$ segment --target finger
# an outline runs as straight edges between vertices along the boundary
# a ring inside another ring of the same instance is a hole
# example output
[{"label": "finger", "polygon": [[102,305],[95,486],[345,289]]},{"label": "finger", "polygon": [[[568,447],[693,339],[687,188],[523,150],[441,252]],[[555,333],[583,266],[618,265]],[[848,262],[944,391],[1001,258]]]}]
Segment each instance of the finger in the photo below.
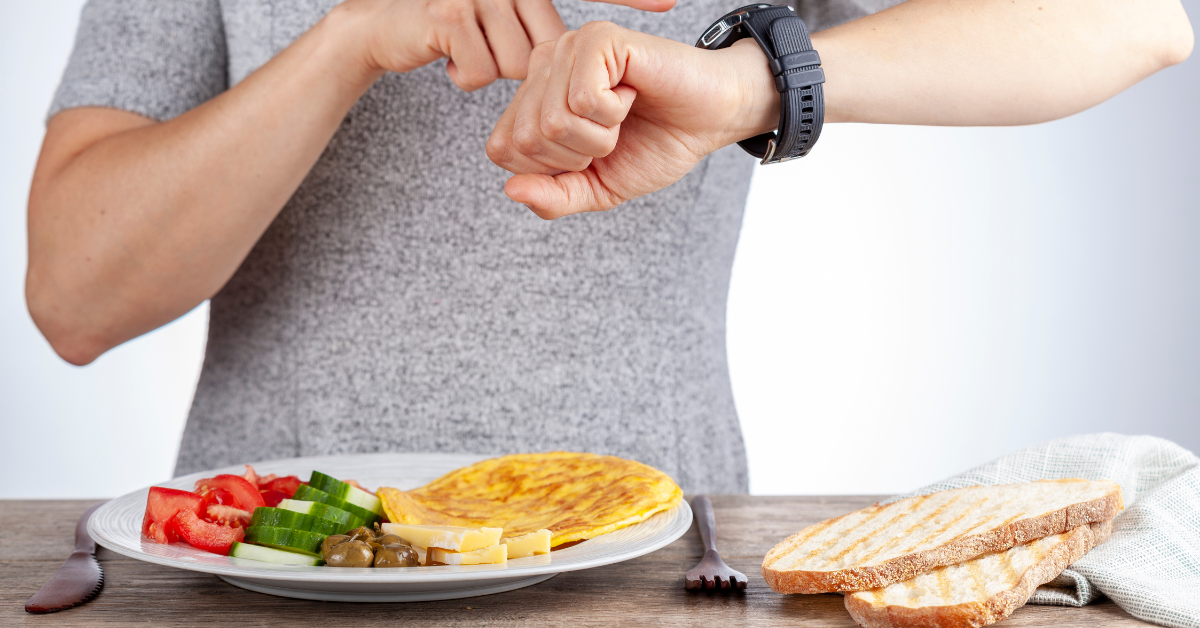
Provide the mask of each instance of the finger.
[{"label": "finger", "polygon": [[529,87],[517,108],[517,112],[513,123],[512,142],[517,152],[546,166],[562,170],[582,170],[590,164],[591,157],[560,145],[546,138],[541,131],[541,121],[546,82],[551,70],[546,68],[526,80]]},{"label": "finger", "polygon": [[469,18],[464,14],[455,14],[448,26],[450,32],[445,51],[450,60],[447,65],[447,72],[453,82],[465,91],[473,91],[491,83],[499,77],[499,72],[485,38],[473,13]]},{"label": "finger", "polygon": [[532,44],[536,45],[543,42],[556,40],[568,30],[550,0],[516,0],[515,5],[517,14]]},{"label": "finger", "polygon": [[512,135],[513,121],[515,117],[515,112],[502,117],[486,143],[486,151],[490,159],[497,165],[506,170],[515,174],[523,174],[532,173],[553,175],[562,172],[562,168],[553,168],[524,155],[517,150],[514,144]]},{"label": "finger", "polygon": [[614,127],[626,118],[636,93],[631,87],[619,85],[624,68],[616,58],[616,49],[620,47],[623,29],[612,24],[593,23],[580,30],[577,38],[575,57],[567,95],[567,105],[573,113],[606,127]]},{"label": "finger", "polygon": [[513,200],[524,204],[540,217],[549,220],[572,214],[610,209],[622,201],[607,190],[593,168],[580,172],[568,172],[552,176],[543,174],[524,174],[513,176],[505,184],[505,194]]},{"label": "finger", "polygon": [[554,59],[550,67],[542,101],[541,116],[539,122],[541,133],[547,139],[581,154],[593,157],[603,157],[609,154],[615,146],[620,126],[607,127],[575,114],[568,105],[569,90],[575,65],[576,46],[570,41],[576,35],[572,34],[560,38],[561,45],[556,45]]},{"label": "finger", "polygon": [[664,12],[668,11],[675,6],[677,0],[589,0],[625,6],[641,10],[655,12]]},{"label": "finger", "polygon": [[509,104],[504,110],[492,131],[491,137],[487,138],[487,157],[499,166],[514,174],[528,173],[555,174],[563,171],[559,168],[552,168],[521,154],[512,141],[512,129],[515,125],[518,111],[528,99],[529,92],[537,81],[536,77],[543,76],[550,61],[553,47],[552,45],[535,48],[529,63],[535,78],[524,80]]},{"label": "finger", "polygon": [[524,79],[527,74],[529,58],[532,48],[531,42],[512,5],[509,0],[479,0],[479,16],[483,31],[500,75],[505,78],[516,79]]}]

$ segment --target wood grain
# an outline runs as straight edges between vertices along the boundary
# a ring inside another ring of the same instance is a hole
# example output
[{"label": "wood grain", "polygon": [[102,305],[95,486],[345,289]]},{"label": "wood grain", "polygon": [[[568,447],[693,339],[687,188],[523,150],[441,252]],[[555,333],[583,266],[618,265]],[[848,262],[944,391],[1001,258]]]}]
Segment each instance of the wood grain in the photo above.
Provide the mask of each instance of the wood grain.
[{"label": "wood grain", "polygon": [[[0,626],[76,626],[146,624],[157,626],[229,625],[355,627],[373,624],[416,626],[656,626],[768,626],[857,627],[846,612],[840,594],[782,596],[768,589],[760,574],[761,558],[776,542],[810,524],[869,505],[877,497],[779,497],[711,496],[717,521],[719,550],[730,566],[751,577],[746,593],[733,595],[684,591],[683,575],[703,554],[698,533],[693,529],[676,542],[648,556],[615,565],[559,575],[539,585],[502,594],[441,602],[394,604],[358,604],[303,601],[257,594],[229,585],[214,576],[153,565],[100,550],[98,556],[105,572],[105,587],[97,599],[81,607],[49,615],[25,614],[22,604],[44,583],[73,549],[73,525],[91,501],[0,501]],[[1025,606],[1000,626],[1092,627],[1147,626],[1109,602],[1081,608]]]}]

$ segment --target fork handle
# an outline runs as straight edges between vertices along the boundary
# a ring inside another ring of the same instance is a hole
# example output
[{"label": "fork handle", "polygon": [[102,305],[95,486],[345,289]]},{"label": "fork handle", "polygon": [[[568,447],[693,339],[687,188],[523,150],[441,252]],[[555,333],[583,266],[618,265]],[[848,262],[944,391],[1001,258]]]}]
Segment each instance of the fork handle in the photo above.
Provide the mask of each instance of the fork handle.
[{"label": "fork handle", "polygon": [[695,512],[698,527],[703,544],[704,543],[706,551],[716,551],[715,519],[711,503],[708,497],[704,495],[696,496],[692,501],[692,507]]}]

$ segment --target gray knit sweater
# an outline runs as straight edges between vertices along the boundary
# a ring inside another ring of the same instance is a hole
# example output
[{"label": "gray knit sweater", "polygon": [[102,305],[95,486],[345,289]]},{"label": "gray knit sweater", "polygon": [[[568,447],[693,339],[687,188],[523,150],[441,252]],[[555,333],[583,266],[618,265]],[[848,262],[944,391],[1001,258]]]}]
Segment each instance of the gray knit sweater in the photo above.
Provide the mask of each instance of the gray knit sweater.
[{"label": "gray knit sweater", "polygon": [[[735,147],[716,152],[676,185],[610,211],[544,222],[501,192],[507,174],[487,160],[483,143],[518,85],[504,80],[471,94],[452,86],[441,61],[407,74],[383,76],[352,109],[319,161],[227,285],[212,299],[205,362],[180,450],[176,473],[265,459],[335,453],[406,451],[502,453],[567,449],[619,455],[656,466],[692,492],[746,492],[747,465],[730,386],[725,353],[725,301],[753,160]],[[84,9],[76,46],[50,114],[76,106],[106,106],[166,121],[234,86],[318,21],[337,0],[91,0]],[[569,28],[602,18],[637,30],[690,43],[717,17],[741,3],[718,0],[683,0],[668,14],[650,14],[602,3],[562,0],[556,3]],[[868,12],[856,4],[801,6],[811,26],[834,24]]]}]

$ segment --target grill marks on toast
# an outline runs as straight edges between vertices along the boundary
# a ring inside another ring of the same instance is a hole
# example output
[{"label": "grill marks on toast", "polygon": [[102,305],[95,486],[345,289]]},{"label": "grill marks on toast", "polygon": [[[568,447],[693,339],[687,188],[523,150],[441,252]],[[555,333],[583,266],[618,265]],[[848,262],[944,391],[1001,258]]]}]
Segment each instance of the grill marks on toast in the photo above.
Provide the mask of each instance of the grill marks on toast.
[{"label": "grill marks on toast", "polygon": [[812,526],[788,539],[797,545],[808,541],[809,539],[840,521],[851,516],[856,513],[854,513],[831,519],[816,525]]},{"label": "grill marks on toast", "polygon": [[[899,521],[918,508],[923,502],[923,500],[914,503],[913,507],[896,515],[891,519],[866,536],[849,544],[840,552],[832,557],[832,561],[839,561],[852,551],[861,545],[868,542],[882,532],[888,529],[894,524]],[[878,553],[879,549],[861,560],[866,563],[874,553]],[[853,529],[845,532],[842,538],[835,537],[834,541],[841,540],[847,534],[854,531]],[[899,537],[897,537],[880,548],[880,549],[895,542]],[[882,508],[872,515],[872,518],[883,512]],[[945,509],[949,502],[938,509],[937,513]]]},{"label": "grill marks on toast", "polygon": [[811,593],[864,590],[884,587],[942,566],[962,562],[983,553],[1001,551],[1020,543],[1063,532],[1071,527],[1112,518],[1122,507],[1119,488],[1115,483],[1078,480],[1061,480],[1012,485],[958,489],[872,507],[808,527],[777,545],[764,557],[763,577],[772,588],[783,593]]},{"label": "grill marks on toast", "polygon": [[[981,568],[980,561],[972,560],[965,564],[969,573],[972,585],[977,590],[982,590],[986,588],[986,583],[981,572]],[[947,569],[939,569],[938,571],[942,579],[949,580],[946,576]],[[953,594],[945,595],[942,598],[947,600],[952,599]]]},{"label": "grill marks on toast", "polygon": [[[958,536],[950,540],[947,544],[952,544],[966,537],[989,522],[985,519],[981,519],[972,527]],[[1003,528],[1024,516],[1024,513],[1018,513],[1004,520],[999,526],[999,528]]]},{"label": "grill marks on toast", "polygon": [[943,571],[939,570],[934,573],[938,592],[944,599],[948,599],[952,595],[951,584],[949,579],[945,575]]},{"label": "grill marks on toast", "polygon": [[[811,526],[784,541],[789,547],[798,547],[810,540],[814,543],[819,542],[828,532],[828,537],[818,546],[801,557],[794,558],[789,562],[794,565],[800,565],[816,557],[823,552],[834,547],[840,542],[846,539],[849,534],[865,526],[887,510],[885,507],[874,506]],[[853,519],[857,514],[861,519],[850,524],[848,528],[839,529],[837,524]],[[926,500],[922,499],[918,503]],[[901,513],[898,517],[906,513]]]},{"label": "grill marks on toast", "polygon": [[[914,500],[879,526],[872,529],[867,525],[881,515],[895,509],[885,506],[876,506],[859,512],[870,511],[865,518],[846,529],[837,529],[832,525],[821,532],[829,532],[829,538],[820,546],[802,557],[788,561],[793,567],[804,567],[815,561],[821,564],[835,563],[843,559],[851,552],[883,531],[889,529],[921,509],[933,496],[922,496]],[[856,539],[853,533],[862,530],[866,532],[865,536]],[[837,551],[829,559],[820,558],[828,551]],[[839,545],[846,542],[845,546]]]},{"label": "grill marks on toast", "polygon": [[[829,540],[810,552],[803,558],[801,562],[807,561],[835,545],[840,541],[844,539],[846,534],[851,533],[867,524],[884,511],[880,509],[871,513],[847,530],[839,534],[833,534]],[[843,550],[843,555],[848,550]]]},{"label": "grill marks on toast", "polygon": [[1016,571],[1016,569],[1010,557],[1006,555],[1002,561],[1004,570],[1004,575],[1007,580],[1011,582],[1015,582],[1019,581],[1019,575]]},{"label": "grill marks on toast", "polygon": [[[930,538],[935,538],[956,524],[968,515],[974,509],[986,502],[988,498],[984,497],[970,507],[964,510],[956,517],[931,535],[915,540],[912,545],[900,551],[904,553],[910,552]],[[924,524],[924,522],[917,522],[897,537],[863,557],[861,563],[868,564],[875,556],[908,539],[909,535]],[[945,503],[926,518],[935,520],[962,496],[956,496]]]},{"label": "grill marks on toast", "polygon": [[[965,508],[953,520],[936,530],[914,540],[912,544],[896,552],[901,555],[913,553],[923,549],[932,549],[948,545],[968,536],[973,532],[985,527],[996,528],[1001,528],[1015,520],[1028,515],[1028,513],[1020,512],[999,523],[985,514],[981,515],[979,511],[992,497],[984,496]],[[921,528],[930,520],[935,520],[935,517],[930,517],[914,526],[914,530]],[[957,527],[966,520],[965,528]]]},{"label": "grill marks on toast", "polygon": [[845,605],[855,621],[868,628],[911,628],[958,625],[983,626],[1003,619],[1025,603],[1036,587],[1052,580],[1064,569],[1110,536],[1112,519],[1077,527],[1067,532],[1043,538],[999,552],[977,557],[964,563],[945,567],[881,589],[851,593],[845,596]]}]

